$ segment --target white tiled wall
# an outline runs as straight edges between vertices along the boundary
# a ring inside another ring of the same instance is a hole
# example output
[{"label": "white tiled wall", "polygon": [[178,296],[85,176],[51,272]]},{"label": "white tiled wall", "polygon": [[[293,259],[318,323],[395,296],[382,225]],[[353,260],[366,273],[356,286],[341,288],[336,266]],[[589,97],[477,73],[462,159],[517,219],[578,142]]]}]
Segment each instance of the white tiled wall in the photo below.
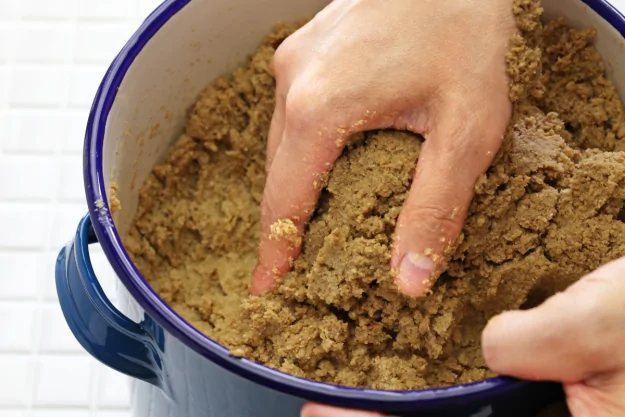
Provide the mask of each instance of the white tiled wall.
[{"label": "white tiled wall", "polygon": [[[82,180],[81,150],[88,110],[98,85],[108,65],[145,16],[157,6],[160,0],[0,0],[0,417],[128,417],[129,398],[126,379],[90,358],[70,334],[57,303],[53,272],[55,259],[59,249],[72,237],[79,220],[86,212]],[[113,297],[114,278],[101,252],[93,248],[94,267],[105,289]]]}]

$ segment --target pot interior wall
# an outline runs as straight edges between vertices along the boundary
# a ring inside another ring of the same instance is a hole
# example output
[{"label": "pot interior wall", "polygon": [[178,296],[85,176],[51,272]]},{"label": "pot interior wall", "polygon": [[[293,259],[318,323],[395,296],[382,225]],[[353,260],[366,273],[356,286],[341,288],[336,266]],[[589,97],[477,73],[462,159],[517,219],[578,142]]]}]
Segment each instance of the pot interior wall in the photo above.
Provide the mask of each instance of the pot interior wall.
[{"label": "pot interior wall", "polygon": [[160,29],[147,44],[130,67],[120,87],[106,124],[103,154],[103,175],[108,195],[112,181],[118,184],[118,197],[123,208],[113,216],[119,233],[122,237],[127,233],[135,212],[140,188],[155,163],[163,158],[168,148],[182,130],[187,112],[203,88],[218,77],[229,74],[258,46],[259,42],[277,22],[289,22],[313,15],[327,4],[329,0],[301,0],[295,1],[273,0],[192,0]]},{"label": "pot interior wall", "polygon": [[[107,121],[103,153],[103,172],[107,191],[114,180],[118,185],[118,196],[123,208],[113,217],[121,237],[126,234],[135,212],[140,188],[155,162],[162,159],[168,147],[182,130],[187,111],[205,86],[219,76],[228,74],[257,46],[260,39],[279,21],[291,21],[310,16],[327,4],[329,0],[300,0],[296,1],[274,0],[193,0],[163,26],[146,45],[129,69],[120,87]],[[557,0],[543,0],[547,17],[564,16],[576,27],[595,26],[598,31],[597,47],[607,63],[608,73],[622,97],[625,90],[625,78],[613,68],[625,68],[625,56],[622,36],[597,14],[579,0],[564,2]]]}]

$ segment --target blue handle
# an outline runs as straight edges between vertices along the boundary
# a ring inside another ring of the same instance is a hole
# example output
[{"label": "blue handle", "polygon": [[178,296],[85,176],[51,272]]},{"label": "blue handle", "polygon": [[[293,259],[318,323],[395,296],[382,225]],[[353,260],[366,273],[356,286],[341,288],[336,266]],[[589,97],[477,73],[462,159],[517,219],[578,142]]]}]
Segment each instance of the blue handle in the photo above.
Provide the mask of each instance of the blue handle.
[{"label": "blue handle", "polygon": [[98,242],[92,228],[90,216],[86,215],[80,222],[74,240],[61,250],[57,259],[55,271],[56,285],[60,303],[64,316],[72,332],[80,344],[96,359],[117,371],[160,387],[163,383],[163,370],[157,344],[143,326],[129,319],[113,306],[104,293],[94,273],[88,251],[88,244]]}]

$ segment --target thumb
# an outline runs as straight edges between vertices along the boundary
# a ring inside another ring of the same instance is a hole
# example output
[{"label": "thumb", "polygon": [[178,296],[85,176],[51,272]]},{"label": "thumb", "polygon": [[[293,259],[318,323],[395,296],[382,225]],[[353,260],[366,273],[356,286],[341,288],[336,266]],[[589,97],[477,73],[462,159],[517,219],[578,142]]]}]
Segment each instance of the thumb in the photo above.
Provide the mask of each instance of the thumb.
[{"label": "thumb", "polygon": [[550,298],[541,305],[531,310],[506,312],[492,319],[483,332],[482,345],[486,363],[494,372],[532,380],[547,380],[574,383],[586,380],[598,374],[602,374],[625,368],[625,308],[625,257],[594,271],[564,291]]},{"label": "thumb", "polygon": [[442,271],[461,231],[467,211],[474,194],[474,187],[479,175],[485,172],[501,145],[501,133],[505,128],[505,123],[489,137],[481,130],[478,122],[474,117],[475,122],[469,125],[454,121],[444,124],[429,135],[421,148],[413,183],[399,217],[396,229],[391,265],[398,272],[396,282],[401,292],[412,297],[422,296]]},{"label": "thumb", "polygon": [[591,273],[563,292],[552,297],[538,307],[527,311],[506,312],[491,320],[483,333],[482,344],[486,364],[495,372],[525,379],[559,381],[564,383],[569,408],[574,417],[587,416],[625,416],[625,313],[625,257]]}]

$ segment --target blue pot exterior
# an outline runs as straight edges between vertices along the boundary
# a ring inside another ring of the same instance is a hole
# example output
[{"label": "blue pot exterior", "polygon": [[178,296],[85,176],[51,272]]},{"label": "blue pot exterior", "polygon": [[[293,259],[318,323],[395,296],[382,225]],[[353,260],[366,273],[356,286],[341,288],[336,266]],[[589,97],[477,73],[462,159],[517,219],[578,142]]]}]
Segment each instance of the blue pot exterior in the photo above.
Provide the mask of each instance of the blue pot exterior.
[{"label": "blue pot exterior", "polygon": [[[153,331],[159,343],[165,368],[165,389],[135,379],[132,383],[132,417],[138,417],[297,417],[304,402],[303,399],[274,391],[243,378],[213,363],[186,346],[153,321],[149,316],[144,316],[142,324]],[[124,291],[125,295],[120,297],[127,308],[140,312],[142,308]]]},{"label": "blue pot exterior", "polygon": [[[132,393],[133,402],[132,417],[298,417],[305,399],[281,393],[245,379],[213,363],[189,348],[159,326],[150,318],[146,316],[142,324],[160,329],[163,343],[163,358],[172,392],[172,401],[168,399],[163,390],[147,383],[137,381],[133,382]],[[547,405],[563,397],[558,385],[536,384],[528,384],[522,389],[494,399],[490,402],[470,405],[443,403],[429,410],[421,409],[417,412],[409,412],[383,408],[376,410],[397,416],[426,417],[525,417],[534,416]],[[141,309],[125,290],[125,295],[121,297],[133,309]]]},{"label": "blue pot exterior", "polygon": [[[105,125],[118,88],[133,60],[156,32],[191,0],[167,0],[150,15],[111,65],[98,91],[88,120],[84,153],[84,176],[89,214],[80,224],[74,241],[61,251],[56,267],[57,291],[68,325],[82,346],[97,359],[111,367],[134,378],[132,403],[133,417],[295,417],[306,400],[347,407],[381,411],[393,415],[429,417],[446,417],[533,416],[546,405],[563,398],[562,390],[558,385],[497,378],[479,383],[437,390],[395,392],[355,389],[328,385],[296,378],[229,355],[227,350],[194,329],[166,305],[147,284],[126,253],[109,212],[102,166],[102,153]],[[121,291],[122,312],[116,310],[106,298],[93,274],[85,248],[98,240],[122,284]],[[588,5],[625,36],[625,18],[604,0],[582,0]]]}]

